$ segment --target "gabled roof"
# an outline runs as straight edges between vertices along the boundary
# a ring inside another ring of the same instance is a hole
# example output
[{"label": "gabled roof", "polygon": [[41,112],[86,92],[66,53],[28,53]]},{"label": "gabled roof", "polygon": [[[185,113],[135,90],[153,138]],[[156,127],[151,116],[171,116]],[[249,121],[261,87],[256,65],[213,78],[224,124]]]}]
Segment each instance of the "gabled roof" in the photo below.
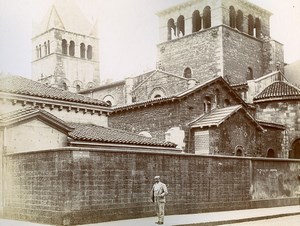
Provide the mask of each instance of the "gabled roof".
[{"label": "gabled roof", "polygon": [[165,102],[173,101],[175,100],[179,100],[194,93],[195,92],[204,88],[211,85],[212,84],[220,81],[221,82],[229,89],[233,91],[232,93],[234,93],[237,99],[239,99],[241,103],[242,104],[246,107],[248,106],[247,105],[239,95],[235,93],[235,92],[227,82],[221,77],[217,77],[200,84],[193,87],[177,94],[166,97],[159,98],[138,102],[123,106],[120,106],[113,108],[114,112],[131,109],[137,108],[143,106],[158,104]]},{"label": "gabled roof", "polygon": [[208,113],[201,116],[190,123],[188,124],[193,128],[199,128],[217,126],[221,125],[222,123],[228,119],[234,114],[239,111],[244,111],[244,112],[247,116],[259,129],[263,130],[263,128],[257,122],[252,115],[245,110],[242,105],[234,105],[236,106],[232,106],[224,108],[215,109]]},{"label": "gabled roof", "polygon": [[66,123],[62,120],[47,112],[43,110],[31,107],[27,107],[21,109],[4,114],[0,115],[0,125],[1,127],[5,126],[9,126],[26,121],[28,120],[37,118],[54,125],[63,130],[67,132],[72,131],[74,128],[71,127]]},{"label": "gabled roof", "polygon": [[50,87],[41,83],[19,76],[6,76],[0,75],[0,92],[15,94],[19,94],[50,99],[55,100],[59,100],[73,102],[86,104],[99,106],[110,107],[106,102],[88,97],[83,95],[78,94],[63,90],[58,88]]},{"label": "gabled roof", "polygon": [[147,137],[133,133],[112,128],[97,126],[90,124],[80,124],[72,123],[71,126],[75,128],[75,130],[69,133],[69,136],[75,140],[79,141],[90,142],[112,143],[119,144],[145,145],[149,146],[170,147],[176,148],[176,144],[169,142]]},{"label": "gabled roof", "polygon": [[254,98],[254,102],[258,102],[276,100],[285,100],[296,99],[300,99],[300,89],[292,85],[285,81],[276,81],[267,87],[255,97]]},{"label": "gabled roof", "polygon": [[181,76],[176,75],[168,72],[156,69],[156,70],[150,72],[150,74],[140,83],[131,91],[133,92],[140,87],[145,83],[148,82],[146,81],[152,78],[150,77],[152,77],[157,73],[159,73],[174,77],[175,77],[182,80],[187,80],[185,81],[190,80]]},{"label": "gabled roof", "polygon": [[55,0],[52,6],[43,19],[40,25],[39,24],[35,30],[34,35],[39,35],[53,28],[61,29],[66,31],[84,35],[91,36],[95,33],[93,27],[82,12],[80,8],[77,6],[75,1],[71,0]]}]

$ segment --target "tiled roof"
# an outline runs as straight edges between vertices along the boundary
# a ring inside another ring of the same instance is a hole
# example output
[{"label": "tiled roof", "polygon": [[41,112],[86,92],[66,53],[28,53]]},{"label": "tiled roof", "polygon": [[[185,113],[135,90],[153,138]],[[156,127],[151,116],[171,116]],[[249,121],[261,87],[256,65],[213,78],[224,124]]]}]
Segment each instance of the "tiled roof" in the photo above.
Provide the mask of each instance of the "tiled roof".
[{"label": "tiled roof", "polygon": [[225,108],[215,109],[211,111],[211,112],[201,116],[197,119],[190,123],[190,126],[193,128],[199,128],[214,126],[218,126],[233,115],[233,114],[237,112],[241,109],[243,109],[249,118],[253,121],[254,121],[257,126],[261,129],[263,129],[261,127],[256,121],[242,106],[243,105],[236,105],[234,106],[227,107]]},{"label": "tiled roof", "polygon": [[107,127],[97,126],[90,124],[79,124],[73,123],[70,125],[76,129],[68,134],[69,136],[75,140],[89,142],[97,142],[110,143],[121,144],[144,145],[153,146],[168,147],[176,147],[176,144],[169,142],[143,136],[125,131],[120,130]]},{"label": "tiled roof", "polygon": [[286,128],[284,125],[272,122],[263,121],[261,120],[257,120],[257,121],[261,126],[266,127],[271,127],[283,130],[287,129]]},{"label": "tiled roof", "polygon": [[74,129],[67,124],[67,123],[48,112],[43,110],[31,107],[25,107],[27,108],[22,108],[15,111],[10,112],[0,115],[0,126],[5,126],[13,124],[13,123],[22,121],[27,120],[30,118],[41,117],[45,119],[49,122],[51,121],[51,122],[68,131],[70,131]]},{"label": "tiled roof", "polygon": [[277,100],[294,99],[300,99],[300,89],[284,81],[276,81],[267,87],[260,93],[254,98],[254,101]]},{"label": "tiled roof", "polygon": [[[138,102],[123,106],[118,106],[114,108],[114,112],[121,111],[127,109],[132,109],[137,107],[151,105],[159,103],[177,100],[181,99],[189,95],[198,90],[203,88],[220,80],[221,81],[228,85],[228,88],[232,89],[226,81],[221,77],[217,77],[200,84],[193,87],[177,94],[172,95],[170,96],[159,98]],[[246,107],[246,103],[241,99],[239,95],[236,94],[236,97],[240,99],[241,103],[243,103]]]},{"label": "tiled roof", "polygon": [[75,102],[79,103],[95,105],[108,107],[109,106],[106,102],[88,97],[78,94],[63,90],[58,88],[50,87],[41,83],[19,76],[8,76],[0,75],[0,92],[5,92],[9,93],[26,95],[44,98],[56,100]]}]

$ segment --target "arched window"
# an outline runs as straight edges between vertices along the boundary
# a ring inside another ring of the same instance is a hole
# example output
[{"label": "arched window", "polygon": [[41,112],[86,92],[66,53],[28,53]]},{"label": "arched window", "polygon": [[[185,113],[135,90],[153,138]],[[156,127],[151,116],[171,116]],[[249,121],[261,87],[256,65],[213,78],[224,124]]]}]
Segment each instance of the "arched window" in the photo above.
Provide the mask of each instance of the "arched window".
[{"label": "arched window", "polygon": [[230,106],[230,100],[229,99],[225,99],[224,102],[224,107],[226,107]]},{"label": "arched window", "polygon": [[68,90],[68,88],[66,82],[64,82],[62,83],[62,87],[64,90]]},{"label": "arched window", "polygon": [[90,45],[88,45],[87,50],[87,57],[88,59],[92,59],[92,46]]},{"label": "arched window", "polygon": [[261,30],[261,23],[259,18],[256,18],[255,21],[255,27],[254,25],[255,32],[255,36],[256,38],[260,38]]},{"label": "arched window", "polygon": [[74,56],[75,54],[75,45],[74,41],[70,41],[69,50],[69,54],[70,56]]},{"label": "arched window", "polygon": [[208,6],[207,5],[204,9],[203,14],[203,27],[204,29],[212,27],[211,26],[211,8]]},{"label": "arched window", "polygon": [[185,67],[184,73],[184,77],[187,78],[191,78],[192,72],[190,68],[188,66],[186,69]]},{"label": "arched window", "polygon": [[252,36],[254,35],[254,19],[252,15],[250,15],[252,14],[248,15],[248,34]]},{"label": "arched window", "polygon": [[175,24],[174,19],[172,19],[172,18],[168,20],[168,40],[172,40],[173,39],[173,35],[176,36],[176,28]]},{"label": "arched window", "polygon": [[108,104],[110,105],[108,106],[112,106],[111,100],[110,102],[109,100],[105,102]]},{"label": "arched window", "polygon": [[47,54],[47,44],[48,43],[44,42],[44,51],[45,57]]},{"label": "arched window", "polygon": [[193,12],[192,17],[192,32],[196,32],[201,30],[201,19],[200,12],[197,10]]},{"label": "arched window", "polygon": [[267,152],[267,157],[270,158],[276,158],[276,155],[274,150],[273,149],[269,149]]},{"label": "arched window", "polygon": [[238,10],[237,13],[236,22],[236,26],[239,31],[243,31],[243,14],[241,10]]},{"label": "arched window", "polygon": [[185,34],[185,25],[184,16],[180,15],[177,20],[177,36],[180,37],[184,36]]},{"label": "arched window", "polygon": [[81,89],[80,85],[78,83],[76,86],[76,90],[78,93]]},{"label": "arched window", "polygon": [[292,149],[290,153],[289,158],[291,158],[300,159],[300,139],[298,139],[294,141],[292,145]]},{"label": "arched window", "polygon": [[104,101],[110,105],[110,106],[114,106],[115,104],[114,97],[110,95],[108,95],[104,97],[103,100]]},{"label": "arched window", "polygon": [[236,152],[236,156],[243,156],[243,153],[241,149],[237,149]]},{"label": "arched window", "polygon": [[85,45],[86,44],[82,43],[80,45],[80,57],[84,59],[85,57]]},{"label": "arched window", "polygon": [[48,54],[50,54],[50,41],[48,39]]},{"label": "arched window", "polygon": [[67,42],[64,38],[62,41],[62,54],[67,54]]},{"label": "arched window", "polygon": [[204,112],[206,113],[211,111],[211,98],[208,96],[207,95],[204,99]]},{"label": "arched window", "polygon": [[230,6],[229,11],[229,17],[230,23],[230,27],[235,28],[236,26],[236,14],[235,10],[233,6]]},{"label": "arched window", "polygon": [[253,80],[253,71],[251,67],[248,67],[247,70],[247,75],[246,79],[249,80]]}]

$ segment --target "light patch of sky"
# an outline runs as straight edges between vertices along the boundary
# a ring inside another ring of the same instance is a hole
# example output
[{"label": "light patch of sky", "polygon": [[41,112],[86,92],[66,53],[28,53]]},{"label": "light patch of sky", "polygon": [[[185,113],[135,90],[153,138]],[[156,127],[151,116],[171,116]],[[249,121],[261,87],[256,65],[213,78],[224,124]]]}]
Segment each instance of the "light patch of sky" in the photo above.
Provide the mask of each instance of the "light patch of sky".
[{"label": "light patch of sky", "polygon": [[[129,76],[133,76],[155,68],[156,60],[156,45],[158,42],[158,17],[154,14],[158,11],[185,1],[184,0],[76,0],[82,11],[93,24],[98,17],[100,45],[100,76],[102,80],[119,80]],[[39,23],[51,6],[53,0],[0,0],[0,72],[16,74],[31,78],[31,68],[32,48],[31,44],[32,32],[32,21]],[[271,18],[271,37],[285,45],[285,62],[290,63],[300,59],[300,0],[286,0],[282,1],[268,0],[250,0],[254,3],[270,11],[274,14]]]}]

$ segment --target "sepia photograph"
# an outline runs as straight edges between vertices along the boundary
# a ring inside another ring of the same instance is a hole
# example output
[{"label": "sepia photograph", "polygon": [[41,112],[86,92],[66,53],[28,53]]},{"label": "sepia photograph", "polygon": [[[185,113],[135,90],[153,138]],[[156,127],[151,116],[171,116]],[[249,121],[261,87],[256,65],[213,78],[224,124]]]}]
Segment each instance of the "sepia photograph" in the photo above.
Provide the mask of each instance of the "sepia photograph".
[{"label": "sepia photograph", "polygon": [[82,225],[91,226],[172,225],[183,226],[200,225],[265,226],[299,226],[300,219],[300,0],[94,0],[0,0],[0,226]]}]

